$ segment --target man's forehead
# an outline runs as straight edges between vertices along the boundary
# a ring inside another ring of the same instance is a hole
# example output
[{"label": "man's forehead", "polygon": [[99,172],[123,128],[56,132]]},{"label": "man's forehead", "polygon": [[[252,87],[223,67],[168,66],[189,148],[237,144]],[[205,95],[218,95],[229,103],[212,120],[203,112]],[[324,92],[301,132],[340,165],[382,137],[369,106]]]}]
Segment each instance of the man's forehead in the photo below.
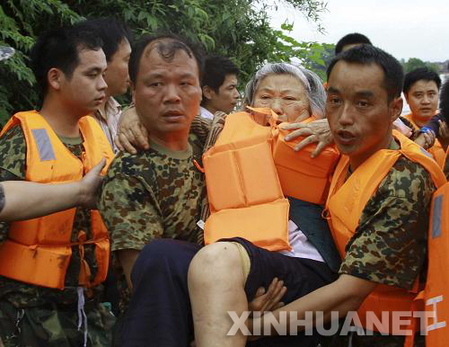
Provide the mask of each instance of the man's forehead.
[{"label": "man's forehead", "polygon": [[190,56],[183,48],[175,47],[172,53],[172,56],[168,57],[164,56],[159,50],[158,43],[157,41],[154,45],[152,41],[144,50],[142,58],[140,62],[141,66],[140,68],[148,73],[158,69],[166,69],[175,70],[179,68],[183,69],[183,72],[187,73],[191,73],[197,76],[199,75],[199,69],[197,61],[193,55]]},{"label": "man's forehead", "polygon": [[410,89],[416,90],[420,89],[421,90],[438,89],[438,87],[435,81],[431,80],[430,80],[421,79],[413,83]]},{"label": "man's forehead", "polygon": [[[149,43],[145,48],[143,54],[144,58],[153,58],[158,57],[169,62],[177,55],[180,54],[186,55],[188,59],[191,59],[195,60],[195,58],[191,52],[189,53],[181,47],[186,46],[179,42],[178,46],[175,44],[179,41],[171,38],[160,38],[162,39],[157,39]],[[166,52],[162,52],[163,48],[166,51],[170,51],[171,54],[167,55]],[[188,46],[184,47],[189,50]]]},{"label": "man's forehead", "polygon": [[79,65],[86,64],[95,64],[107,66],[106,56],[105,56],[104,52],[101,48],[99,49],[92,49],[83,47],[79,47],[77,50],[78,55]]},{"label": "man's forehead", "polygon": [[328,83],[328,89],[335,88],[334,84],[344,84],[352,86],[352,89],[365,89],[364,86],[372,86],[377,84],[382,87],[384,82],[384,73],[381,67],[374,63],[366,64],[357,63],[342,61],[338,61],[335,65],[331,72]]}]

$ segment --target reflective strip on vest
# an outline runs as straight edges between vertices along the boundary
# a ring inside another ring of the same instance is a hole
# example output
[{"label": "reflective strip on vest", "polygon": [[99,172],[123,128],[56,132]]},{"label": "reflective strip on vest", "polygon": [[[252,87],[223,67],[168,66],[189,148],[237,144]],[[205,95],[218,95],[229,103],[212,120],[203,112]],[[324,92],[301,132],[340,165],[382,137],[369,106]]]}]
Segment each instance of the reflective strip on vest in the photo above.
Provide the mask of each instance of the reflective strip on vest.
[{"label": "reflective strip on vest", "polygon": [[434,239],[441,236],[442,228],[442,213],[443,199],[443,195],[438,195],[440,196],[436,196],[433,203],[434,203],[432,211],[432,221],[431,238]]},{"label": "reflective strip on vest", "polygon": [[35,141],[38,148],[39,155],[41,161],[46,161],[55,160],[55,154],[49,137],[46,129],[40,128],[42,129],[33,129],[31,130]]}]

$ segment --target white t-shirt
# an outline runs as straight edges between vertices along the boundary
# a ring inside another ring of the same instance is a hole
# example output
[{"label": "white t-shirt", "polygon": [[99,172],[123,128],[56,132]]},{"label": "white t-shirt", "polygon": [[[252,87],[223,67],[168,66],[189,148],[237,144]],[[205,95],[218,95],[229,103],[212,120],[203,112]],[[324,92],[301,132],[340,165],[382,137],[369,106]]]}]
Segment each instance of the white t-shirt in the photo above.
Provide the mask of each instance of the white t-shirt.
[{"label": "white t-shirt", "polygon": [[279,253],[292,257],[297,257],[309,259],[321,262],[325,262],[320,254],[313,244],[309,241],[305,235],[293,221],[289,219],[288,223],[289,239],[292,250],[290,251],[280,251]]},{"label": "white t-shirt", "polygon": [[200,113],[199,111],[200,116],[207,119],[211,119],[211,121],[214,117],[214,114],[213,114],[205,108],[200,106]]}]

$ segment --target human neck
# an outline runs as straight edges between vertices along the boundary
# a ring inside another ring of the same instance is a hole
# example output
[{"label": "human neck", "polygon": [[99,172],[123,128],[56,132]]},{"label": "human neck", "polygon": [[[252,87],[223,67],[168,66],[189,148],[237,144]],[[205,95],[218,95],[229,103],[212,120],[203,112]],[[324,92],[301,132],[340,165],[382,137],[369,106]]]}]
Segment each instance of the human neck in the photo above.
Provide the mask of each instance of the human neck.
[{"label": "human neck", "polygon": [[413,120],[420,128],[424,126],[430,119],[429,117],[422,117],[418,116],[413,113],[412,114],[412,118]]},{"label": "human neck", "polygon": [[391,131],[388,137],[387,135],[383,140],[379,142],[377,146],[373,148],[358,155],[350,155],[350,165],[353,172],[374,154],[378,151],[384,149],[388,149],[393,138]]},{"label": "human neck", "polygon": [[181,133],[159,134],[153,133],[149,129],[151,141],[162,146],[171,151],[183,151],[187,150],[188,146],[188,133]]},{"label": "human neck", "polygon": [[98,110],[101,114],[106,116],[107,115],[106,112],[106,106],[111,96],[107,94],[106,95],[106,96],[104,100],[100,105],[98,109]]},{"label": "human neck", "polygon": [[214,114],[219,111],[219,110],[212,106],[213,105],[208,104],[204,104],[202,107],[209,111],[212,115],[216,115]]},{"label": "human neck", "polygon": [[40,111],[39,112],[50,125],[57,135],[65,137],[80,137],[79,128],[79,120],[83,115],[74,114],[72,110],[69,109],[60,103],[50,98],[46,98]]}]

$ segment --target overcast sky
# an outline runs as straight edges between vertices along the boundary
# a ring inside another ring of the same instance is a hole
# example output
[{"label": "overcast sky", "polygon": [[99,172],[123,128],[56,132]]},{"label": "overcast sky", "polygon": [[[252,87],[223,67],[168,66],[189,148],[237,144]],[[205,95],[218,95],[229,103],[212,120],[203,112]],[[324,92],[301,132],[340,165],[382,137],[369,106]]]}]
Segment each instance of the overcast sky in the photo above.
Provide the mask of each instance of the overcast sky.
[{"label": "overcast sky", "polygon": [[313,41],[331,43],[335,43],[344,35],[351,32],[359,32],[369,37],[373,44],[394,55],[397,59],[414,57],[433,62],[449,60],[449,0],[379,0],[375,1],[361,0],[328,0],[328,11],[322,15],[322,24],[327,32],[323,34],[318,33],[315,24],[307,22],[302,14],[289,8],[280,7],[277,11],[270,11],[273,27],[278,28],[287,19],[290,23],[294,23],[294,30],[291,35],[298,41]]}]

